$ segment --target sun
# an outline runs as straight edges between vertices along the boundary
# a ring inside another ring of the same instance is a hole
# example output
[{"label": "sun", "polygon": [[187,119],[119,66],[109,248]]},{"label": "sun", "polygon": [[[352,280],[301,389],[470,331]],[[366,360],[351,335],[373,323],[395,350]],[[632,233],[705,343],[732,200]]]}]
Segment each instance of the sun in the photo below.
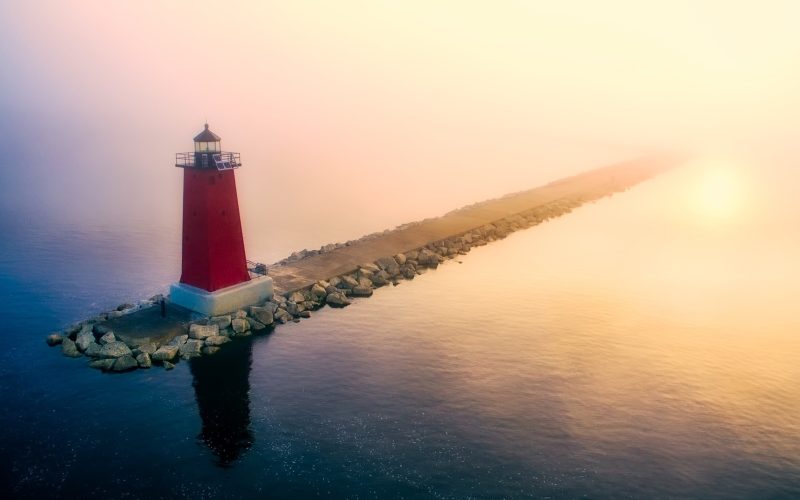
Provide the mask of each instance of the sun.
[{"label": "sun", "polygon": [[734,220],[743,215],[745,208],[747,186],[743,170],[739,166],[729,163],[714,162],[700,166],[696,182],[691,197],[691,204],[696,216],[707,222],[718,223]]}]

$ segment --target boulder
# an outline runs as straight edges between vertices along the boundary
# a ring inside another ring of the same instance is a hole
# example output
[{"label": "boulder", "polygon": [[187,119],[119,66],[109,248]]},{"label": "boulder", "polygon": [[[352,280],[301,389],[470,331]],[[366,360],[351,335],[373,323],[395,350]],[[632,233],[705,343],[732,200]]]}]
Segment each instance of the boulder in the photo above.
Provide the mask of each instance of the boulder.
[{"label": "boulder", "polygon": [[399,266],[403,266],[406,262],[407,258],[403,253],[398,253],[398,254],[394,256],[394,259]]},{"label": "boulder", "polygon": [[222,330],[230,326],[232,319],[231,315],[225,315],[221,316],[210,317],[208,321],[208,325],[216,324],[220,330]]},{"label": "boulder", "polygon": [[151,367],[152,366],[152,362],[150,357],[148,353],[140,353],[136,358],[137,363],[140,368],[144,368],[146,369]]},{"label": "boulder", "polygon": [[90,357],[97,358],[101,356],[102,347],[98,344],[96,342],[92,342],[86,349],[85,354]]},{"label": "boulder", "polygon": [[351,303],[349,299],[341,292],[336,292],[334,293],[329,293],[326,297],[326,303],[333,307],[345,307]]},{"label": "boulder", "polygon": [[353,288],[351,292],[351,296],[356,297],[370,297],[373,293],[373,289],[370,287],[358,286]]},{"label": "boulder", "polygon": [[322,284],[316,283],[312,286],[311,290],[311,294],[316,297],[318,298],[322,298],[326,296],[327,294],[325,289],[326,288],[321,285]]},{"label": "boulder", "polygon": [[254,306],[250,308],[250,313],[253,319],[265,325],[270,324],[274,322],[274,312],[271,308],[263,307],[258,307]]},{"label": "boulder", "polygon": [[102,346],[100,352],[100,357],[107,358],[117,358],[128,355],[132,354],[130,349],[124,342],[114,341],[116,342],[111,342]]},{"label": "boulder", "polygon": [[367,278],[360,278],[358,282],[358,286],[364,288],[372,288],[373,285],[371,280]]},{"label": "boulder", "polygon": [[201,355],[201,350],[204,344],[203,340],[194,339],[190,339],[184,344],[179,348],[179,352],[182,359],[187,359]]},{"label": "boulder", "polygon": [[150,355],[154,353],[157,349],[158,347],[155,343],[149,342],[151,343],[146,343],[139,346],[137,350],[140,352],[138,353],[144,353]]},{"label": "boulder", "polygon": [[263,306],[263,308],[268,310],[272,313],[274,314],[275,313],[279,306],[278,304],[270,301],[267,301]]},{"label": "boulder", "polygon": [[390,281],[391,276],[385,271],[381,270],[373,275],[371,282],[374,287],[379,287],[387,285]]},{"label": "boulder", "polygon": [[349,275],[345,275],[340,277],[340,281],[336,288],[343,289],[351,289],[356,286],[358,286],[358,281],[354,277]]},{"label": "boulder", "polygon": [[100,345],[104,345],[117,340],[113,332],[109,331],[103,335],[99,340]]},{"label": "boulder", "polygon": [[230,342],[230,338],[222,335],[218,335],[216,336],[212,336],[205,339],[205,345],[210,346],[219,346],[225,343]]},{"label": "boulder", "polygon": [[179,347],[175,345],[164,345],[159,348],[152,354],[151,359],[155,361],[159,361],[164,362],[173,360],[178,353]]},{"label": "boulder", "polygon": [[284,307],[288,313],[292,315],[293,316],[297,315],[299,313],[301,309],[298,305],[298,304],[292,301],[287,301]]},{"label": "boulder", "polygon": [[393,276],[397,274],[399,270],[399,265],[396,260],[392,257],[382,257],[376,261],[377,266],[388,273]]},{"label": "boulder", "polygon": [[377,273],[380,269],[376,264],[372,263],[368,263],[358,266],[362,269],[370,271],[373,273]]},{"label": "boulder", "polygon": [[132,304],[128,303],[124,303],[119,305],[118,305],[116,309],[118,311],[122,311],[133,308],[135,306]]},{"label": "boulder", "polygon": [[310,311],[307,310],[299,312],[299,317],[302,318],[310,318],[311,316],[311,315]]},{"label": "boulder", "polygon": [[107,358],[105,359],[99,359],[93,360],[89,362],[88,366],[92,368],[104,370],[104,371],[111,370],[116,360],[115,358]]},{"label": "boulder", "polygon": [[183,334],[184,335],[179,335],[171,339],[167,344],[167,345],[172,346],[179,347],[188,341],[189,335]]},{"label": "boulder", "polygon": [[106,325],[102,324],[97,324],[93,325],[93,332],[99,335],[103,335],[111,331],[110,327]]},{"label": "boulder", "polygon": [[[246,331],[250,329],[250,324],[244,319],[240,318],[236,318],[232,320],[232,328],[234,332],[238,334]],[[218,332],[214,334],[218,336]],[[202,337],[205,338],[207,337]]]},{"label": "boulder", "polygon": [[62,354],[69,357],[80,357],[82,354],[78,349],[75,342],[68,338],[64,338],[62,342]]},{"label": "boulder", "polygon": [[329,286],[333,287],[338,288],[338,286],[341,282],[341,278],[339,277],[333,277],[333,278],[329,280]]},{"label": "boulder", "polygon": [[294,291],[287,299],[296,303],[300,303],[305,301],[305,297],[301,292],[297,291]]},{"label": "boulder", "polygon": [[58,345],[62,343],[64,339],[64,336],[58,333],[52,333],[46,338],[46,342],[49,346],[53,346]]},{"label": "boulder", "polygon": [[247,312],[243,310],[238,310],[233,314],[233,318],[236,319],[243,319],[247,317]]},{"label": "boulder", "polygon": [[212,346],[204,346],[201,351],[203,355],[211,355],[217,353],[220,349],[220,347]]},{"label": "boulder", "polygon": [[95,338],[93,333],[91,329],[85,329],[78,333],[76,338],[75,343],[78,349],[82,352],[86,350],[90,344],[95,342]]},{"label": "boulder", "polygon": [[171,370],[175,368],[175,365],[172,363],[168,361],[164,361],[163,364],[164,369],[167,370]]},{"label": "boulder", "polygon": [[[194,339],[202,340],[210,336],[219,334],[219,326],[215,324],[208,325],[192,324],[189,331],[189,338]],[[235,324],[237,321],[246,323],[243,319],[236,319],[232,320],[232,324]],[[234,325],[234,330],[236,329]]]},{"label": "boulder", "polygon": [[281,308],[279,308],[276,312],[274,316],[276,320],[283,324],[284,324],[292,320],[292,315],[288,313],[285,309]]},{"label": "boulder", "polygon": [[257,320],[253,318],[248,317],[246,320],[249,324],[251,330],[256,330],[256,331],[265,329],[266,325]]},{"label": "boulder", "polygon": [[406,261],[411,260],[417,260],[419,255],[419,251],[415,250],[411,250],[413,251],[405,252]]},{"label": "boulder", "polygon": [[126,371],[138,368],[138,363],[134,357],[130,355],[123,355],[123,356],[116,358],[111,370],[118,372]]}]

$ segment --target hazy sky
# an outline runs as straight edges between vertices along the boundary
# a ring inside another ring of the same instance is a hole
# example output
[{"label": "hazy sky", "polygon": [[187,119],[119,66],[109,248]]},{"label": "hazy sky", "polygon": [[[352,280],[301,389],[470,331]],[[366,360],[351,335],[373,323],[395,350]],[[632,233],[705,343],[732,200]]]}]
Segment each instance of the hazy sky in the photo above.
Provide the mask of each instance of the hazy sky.
[{"label": "hazy sky", "polygon": [[272,225],[281,226],[282,236],[313,246],[444,212],[460,205],[530,187],[562,175],[659,148],[708,148],[736,155],[770,153],[791,165],[800,112],[800,37],[797,33],[800,2],[761,0],[550,2],[516,1],[158,2],[1,0],[0,9],[0,124],[2,209],[36,207],[46,215],[74,222],[88,216],[118,220],[141,216],[175,224],[180,215],[180,171],[172,167],[174,152],[187,151],[205,119],[223,139],[223,149],[241,152],[245,165],[237,174],[247,233]]}]

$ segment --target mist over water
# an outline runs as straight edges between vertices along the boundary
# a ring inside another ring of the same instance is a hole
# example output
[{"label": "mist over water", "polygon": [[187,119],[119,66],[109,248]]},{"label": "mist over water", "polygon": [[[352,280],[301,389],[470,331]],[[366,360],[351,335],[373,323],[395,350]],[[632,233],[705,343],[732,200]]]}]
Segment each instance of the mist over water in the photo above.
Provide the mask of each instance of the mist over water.
[{"label": "mist over water", "polygon": [[[107,2],[0,2],[0,334],[5,346],[0,355],[0,490],[16,496],[75,495],[218,497],[264,496],[575,497],[800,497],[800,385],[797,304],[800,284],[797,132],[800,128],[800,37],[796,37],[797,2],[672,2],[662,5],[620,0],[593,4],[430,2]],[[109,308],[165,291],[180,270],[181,171],[173,167],[174,153],[186,151],[206,120],[222,138],[222,149],[241,152],[245,166],[236,172],[248,258],[271,263],[297,250],[350,239],[620,160],[660,151],[688,152],[689,164],[633,189],[470,253],[460,260],[341,310],[322,309],[311,318],[199,361],[118,376],[105,376],[44,346],[43,337],[51,331]]]}]

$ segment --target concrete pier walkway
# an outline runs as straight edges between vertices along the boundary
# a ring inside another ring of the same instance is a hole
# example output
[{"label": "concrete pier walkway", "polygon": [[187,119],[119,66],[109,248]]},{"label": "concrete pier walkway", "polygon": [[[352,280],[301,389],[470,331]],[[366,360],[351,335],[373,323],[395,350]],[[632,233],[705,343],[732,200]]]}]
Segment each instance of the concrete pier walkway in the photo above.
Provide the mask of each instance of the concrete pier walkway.
[{"label": "concrete pier walkway", "polygon": [[273,278],[276,293],[287,293],[306,288],[318,281],[355,271],[360,264],[369,263],[380,258],[410,251],[440,240],[460,235],[484,225],[560,200],[587,200],[596,199],[625,189],[647,179],[677,164],[680,159],[672,157],[659,157],[636,160],[607,166],[556,181],[546,185],[460,209],[443,216],[372,238],[366,238],[328,252],[310,256],[298,261],[271,267],[268,274]]}]

